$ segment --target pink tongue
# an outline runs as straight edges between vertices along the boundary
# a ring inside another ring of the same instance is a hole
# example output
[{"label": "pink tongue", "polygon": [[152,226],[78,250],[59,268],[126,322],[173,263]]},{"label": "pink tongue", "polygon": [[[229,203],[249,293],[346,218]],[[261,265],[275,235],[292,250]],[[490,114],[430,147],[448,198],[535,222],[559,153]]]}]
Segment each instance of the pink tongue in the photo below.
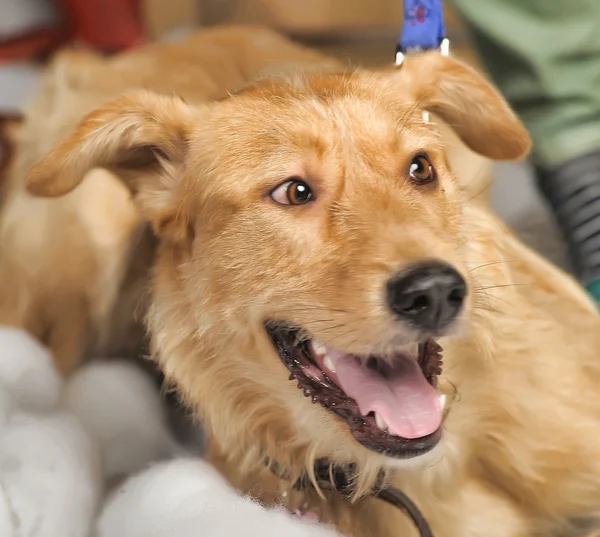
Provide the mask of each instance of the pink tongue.
[{"label": "pink tongue", "polygon": [[356,401],[363,416],[372,411],[379,414],[388,426],[390,432],[398,436],[409,439],[421,438],[435,432],[440,427],[442,420],[442,411],[439,395],[433,387],[428,383],[416,361],[407,357],[398,357],[394,366],[387,378],[382,377],[378,372],[368,369],[357,360],[331,351],[329,355],[335,365],[337,381],[345,393]]}]

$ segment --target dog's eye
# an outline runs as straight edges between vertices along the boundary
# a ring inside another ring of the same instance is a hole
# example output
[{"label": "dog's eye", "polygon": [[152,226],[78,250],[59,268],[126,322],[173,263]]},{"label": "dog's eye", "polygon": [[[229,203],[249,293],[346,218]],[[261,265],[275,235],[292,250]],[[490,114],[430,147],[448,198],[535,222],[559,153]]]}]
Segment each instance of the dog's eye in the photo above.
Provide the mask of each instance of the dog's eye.
[{"label": "dog's eye", "polygon": [[285,205],[302,205],[312,201],[313,197],[312,191],[307,183],[300,179],[291,179],[276,187],[271,193],[271,198],[278,203]]},{"label": "dog's eye", "polygon": [[422,185],[430,183],[436,180],[437,176],[435,169],[426,155],[416,155],[413,159],[410,165],[409,172],[410,178],[418,184]]}]

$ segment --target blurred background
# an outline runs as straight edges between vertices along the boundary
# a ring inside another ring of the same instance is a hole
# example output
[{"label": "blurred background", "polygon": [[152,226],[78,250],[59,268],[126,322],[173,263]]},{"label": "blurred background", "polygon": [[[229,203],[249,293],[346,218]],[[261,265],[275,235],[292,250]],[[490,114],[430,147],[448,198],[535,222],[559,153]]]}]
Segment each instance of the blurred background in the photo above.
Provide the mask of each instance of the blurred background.
[{"label": "blurred background", "polygon": [[[403,21],[402,0],[0,0],[0,118],[15,116],[38,89],[40,71],[45,62],[57,48],[66,46],[91,48],[110,54],[151,41],[174,40],[198,28],[219,24],[252,23],[267,25],[297,40],[333,55],[361,65],[374,66],[392,62]],[[528,164],[499,164],[496,168],[496,178],[493,194],[493,205],[525,241],[560,265],[565,265],[564,249],[555,230],[555,226],[533,183],[533,175]],[[466,29],[446,1],[446,22],[452,53],[477,66],[478,61]],[[5,147],[0,159],[9,158]]]}]

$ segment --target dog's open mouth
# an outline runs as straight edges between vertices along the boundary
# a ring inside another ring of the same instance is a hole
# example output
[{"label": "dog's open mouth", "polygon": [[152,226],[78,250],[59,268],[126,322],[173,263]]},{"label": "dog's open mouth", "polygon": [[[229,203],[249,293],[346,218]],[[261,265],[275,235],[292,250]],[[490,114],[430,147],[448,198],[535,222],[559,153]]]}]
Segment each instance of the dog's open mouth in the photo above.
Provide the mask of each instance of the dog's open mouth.
[{"label": "dog's open mouth", "polygon": [[290,377],[313,403],[318,403],[344,420],[355,439],[368,449],[390,457],[410,458],[422,455],[436,446],[441,437],[441,426],[444,409],[445,396],[438,394],[436,388],[442,365],[441,348],[433,339],[404,348],[396,354],[392,360],[385,360],[376,356],[363,358],[334,351],[314,341],[301,339],[299,329],[267,323],[266,329],[282,361],[291,373]]}]

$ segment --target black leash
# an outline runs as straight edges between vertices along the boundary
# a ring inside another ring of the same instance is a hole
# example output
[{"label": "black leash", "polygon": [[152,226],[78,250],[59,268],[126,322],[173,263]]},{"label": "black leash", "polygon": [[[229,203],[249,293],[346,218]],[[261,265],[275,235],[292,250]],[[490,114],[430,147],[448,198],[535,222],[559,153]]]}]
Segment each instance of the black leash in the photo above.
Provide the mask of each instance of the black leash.
[{"label": "black leash", "polygon": [[421,537],[434,537],[431,529],[428,523],[414,502],[404,493],[395,487],[389,486],[373,492],[372,495],[381,500],[393,505],[404,512],[414,523]]},{"label": "black leash", "polygon": [[[419,533],[420,537],[435,537],[427,521],[415,503],[405,494],[394,486],[383,486],[383,475],[381,474],[370,495],[387,503],[399,509],[412,520]],[[336,491],[349,499],[353,493],[352,477],[356,471],[356,464],[350,464],[345,468],[333,464],[327,459],[320,459],[315,462],[314,471],[314,476],[317,486],[322,490]],[[266,463],[272,472],[282,479],[289,480],[290,476],[276,462],[267,458]],[[295,482],[292,488],[296,490],[306,490],[314,487],[311,478],[306,474]]]}]

